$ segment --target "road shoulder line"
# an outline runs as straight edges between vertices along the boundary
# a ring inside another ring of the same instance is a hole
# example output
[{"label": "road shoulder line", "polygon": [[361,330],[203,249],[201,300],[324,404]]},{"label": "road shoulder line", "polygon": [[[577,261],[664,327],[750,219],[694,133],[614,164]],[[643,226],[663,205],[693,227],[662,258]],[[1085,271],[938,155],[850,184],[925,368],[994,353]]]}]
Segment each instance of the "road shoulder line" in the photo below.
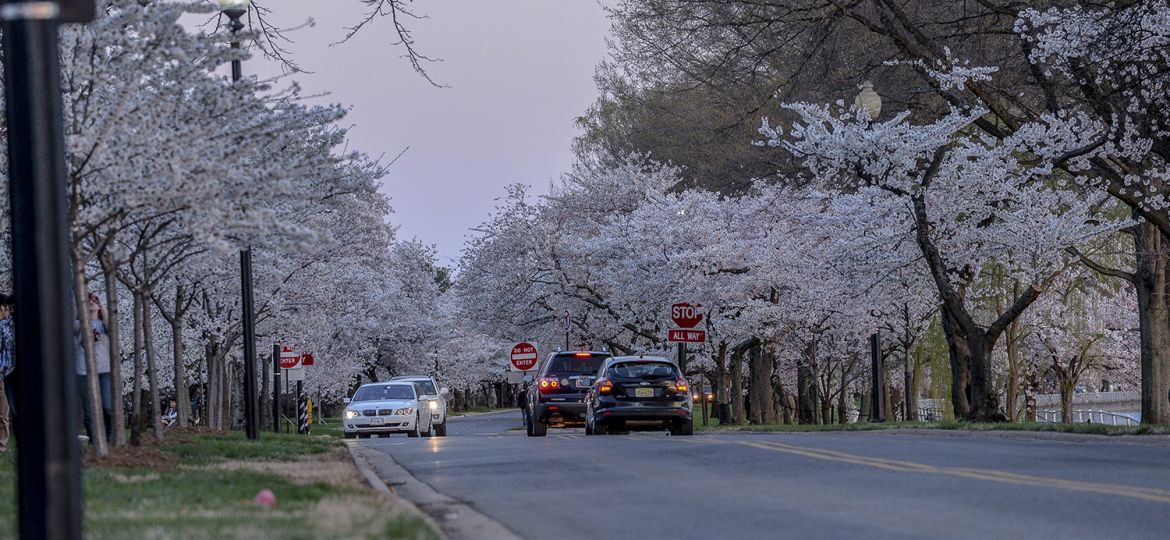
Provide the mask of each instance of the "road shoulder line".
[{"label": "road shoulder line", "polygon": [[417,479],[388,453],[375,450],[353,442],[346,442],[356,462],[365,462],[369,471],[367,479],[372,476],[392,493],[421,513],[447,537],[453,540],[473,539],[496,540],[518,540],[522,538],[501,523],[483,514],[463,502],[438,492],[429,485]]}]

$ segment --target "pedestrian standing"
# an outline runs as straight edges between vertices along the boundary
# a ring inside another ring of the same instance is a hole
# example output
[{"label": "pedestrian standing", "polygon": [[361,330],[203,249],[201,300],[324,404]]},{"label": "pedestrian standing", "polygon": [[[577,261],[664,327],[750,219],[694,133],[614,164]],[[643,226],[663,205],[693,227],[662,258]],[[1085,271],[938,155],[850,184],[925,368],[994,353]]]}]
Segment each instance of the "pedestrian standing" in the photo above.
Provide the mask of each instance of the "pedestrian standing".
[{"label": "pedestrian standing", "polygon": [[15,362],[14,347],[15,335],[12,321],[13,301],[13,296],[5,294],[0,294],[0,451],[6,450],[8,441],[12,430],[11,418],[15,413],[14,405],[16,388],[14,373],[16,366]]},{"label": "pedestrian standing", "polygon": [[[78,333],[78,339],[92,339],[93,345],[101,405],[107,441],[113,439],[112,409],[113,403],[110,373],[111,367],[109,351],[109,341],[101,302],[97,295],[90,293],[87,299],[87,307],[91,321],[90,333]],[[88,435],[92,441],[92,408],[88,393],[87,374],[84,349],[79,340],[76,347],[78,386],[83,405],[84,424]]]}]

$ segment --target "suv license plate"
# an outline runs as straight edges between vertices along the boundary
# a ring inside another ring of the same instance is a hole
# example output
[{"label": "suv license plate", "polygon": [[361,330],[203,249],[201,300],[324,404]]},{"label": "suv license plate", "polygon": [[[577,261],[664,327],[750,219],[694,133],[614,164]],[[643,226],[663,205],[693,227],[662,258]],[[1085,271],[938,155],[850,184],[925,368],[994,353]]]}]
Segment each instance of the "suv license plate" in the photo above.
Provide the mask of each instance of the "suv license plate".
[{"label": "suv license plate", "polygon": [[635,388],[635,397],[653,397],[654,392],[652,388]]},{"label": "suv license plate", "polygon": [[371,419],[370,424],[374,426],[379,426],[383,425],[384,421],[384,419],[380,418],[375,418]]}]

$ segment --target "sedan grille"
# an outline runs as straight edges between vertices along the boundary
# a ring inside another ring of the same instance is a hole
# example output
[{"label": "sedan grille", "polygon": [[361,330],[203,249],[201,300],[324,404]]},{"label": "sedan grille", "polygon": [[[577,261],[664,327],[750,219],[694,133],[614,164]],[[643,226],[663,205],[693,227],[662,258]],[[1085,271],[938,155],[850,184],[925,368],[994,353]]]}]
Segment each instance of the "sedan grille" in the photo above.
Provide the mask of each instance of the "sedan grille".
[{"label": "sedan grille", "polygon": [[376,416],[377,412],[376,410],[372,409],[368,409],[362,411],[363,416],[367,416],[368,417],[372,416]]},{"label": "sedan grille", "polygon": [[380,409],[376,412],[381,416],[387,416],[392,415],[393,410],[389,409]]}]

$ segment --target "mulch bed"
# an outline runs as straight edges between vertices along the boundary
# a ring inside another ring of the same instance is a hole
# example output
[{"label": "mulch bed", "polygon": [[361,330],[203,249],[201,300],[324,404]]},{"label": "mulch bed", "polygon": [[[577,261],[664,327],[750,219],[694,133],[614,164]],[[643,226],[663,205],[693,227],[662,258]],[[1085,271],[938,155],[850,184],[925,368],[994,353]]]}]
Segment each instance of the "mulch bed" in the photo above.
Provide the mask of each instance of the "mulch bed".
[{"label": "mulch bed", "polygon": [[139,446],[110,447],[106,457],[98,459],[92,447],[83,447],[83,465],[89,467],[110,468],[114,469],[131,468],[165,471],[176,470],[178,466],[178,459],[172,454],[162,451],[158,447],[171,446],[182,444],[178,436],[183,434],[194,433],[224,433],[210,428],[168,428],[165,432],[163,440],[156,439],[149,433],[143,435]]}]

